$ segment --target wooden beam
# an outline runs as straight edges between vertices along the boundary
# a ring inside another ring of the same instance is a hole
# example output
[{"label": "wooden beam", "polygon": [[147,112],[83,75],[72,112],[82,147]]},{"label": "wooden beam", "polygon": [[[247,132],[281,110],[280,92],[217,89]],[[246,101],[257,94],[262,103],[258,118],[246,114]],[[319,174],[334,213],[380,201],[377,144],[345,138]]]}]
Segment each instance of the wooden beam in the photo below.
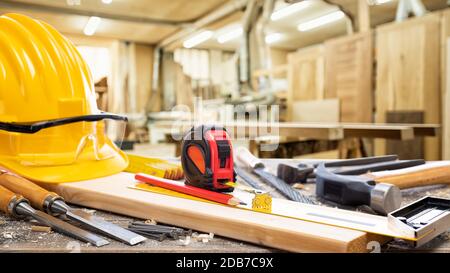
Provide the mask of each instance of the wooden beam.
[{"label": "wooden beam", "polygon": [[[376,123],[329,123],[287,122],[273,123],[251,122],[225,122],[225,126],[232,137],[234,132],[238,132],[246,137],[250,136],[255,137],[260,136],[275,135],[283,137],[310,138],[314,139],[335,140],[356,137],[394,139],[405,140],[412,139],[416,136],[439,136],[440,132],[440,125],[436,124],[398,124]],[[189,122],[176,123],[167,121],[162,121],[154,124],[154,128],[169,129],[175,130],[178,133],[184,133],[192,127],[193,123]],[[216,124],[220,125],[220,121]]]},{"label": "wooden beam", "polygon": [[64,7],[59,7],[27,2],[28,3],[21,3],[16,1],[4,0],[0,2],[0,7],[11,9],[21,9],[42,12],[76,15],[89,17],[92,16],[96,16],[107,19],[130,22],[143,23],[156,25],[180,27],[192,22],[179,22],[168,20],[143,17],[132,16],[120,14],[115,14],[104,12],[88,10],[84,10],[76,8]]},{"label": "wooden beam", "polygon": [[[204,232],[212,232],[218,235],[267,246],[295,252],[367,252],[367,243],[374,238],[364,232],[306,221],[262,213],[210,203],[202,202],[128,188],[134,185],[134,175],[129,173],[121,173],[113,176],[80,182],[58,184],[45,184],[47,188],[59,194],[68,202],[80,205],[144,219],[154,219],[159,222],[183,227]],[[387,238],[381,235],[382,240]]]},{"label": "wooden beam", "polygon": [[343,125],[345,138],[357,137],[364,138],[376,138],[391,139],[408,140],[414,138],[414,131],[411,127],[403,126],[396,126],[364,125]]},{"label": "wooden beam", "polygon": [[[333,124],[326,125],[315,123],[286,123],[288,122],[278,123],[244,122],[226,122],[224,125],[227,129],[232,137],[237,134],[244,137],[253,137],[273,135],[289,137],[310,138],[314,139],[335,140],[342,139],[344,135],[341,126]],[[166,121],[162,121],[154,123],[154,128],[167,129],[172,129],[172,132],[183,133],[190,129],[194,125],[191,122],[177,123]],[[218,121],[217,125],[221,125]],[[278,130],[278,134],[275,130]]]},{"label": "wooden beam", "polygon": [[370,12],[370,7],[368,4],[367,0],[357,0],[358,9],[357,13],[358,23],[358,31],[361,32],[365,32],[369,31],[371,27]]}]

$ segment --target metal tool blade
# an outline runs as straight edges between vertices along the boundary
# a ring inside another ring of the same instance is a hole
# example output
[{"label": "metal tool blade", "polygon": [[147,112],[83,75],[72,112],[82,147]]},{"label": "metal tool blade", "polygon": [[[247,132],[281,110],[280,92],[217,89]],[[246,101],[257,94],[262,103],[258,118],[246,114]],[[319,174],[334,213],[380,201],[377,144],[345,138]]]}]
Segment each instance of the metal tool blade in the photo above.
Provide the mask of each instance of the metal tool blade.
[{"label": "metal tool blade", "polygon": [[39,222],[46,225],[50,227],[54,230],[58,232],[80,240],[84,242],[87,242],[99,247],[109,244],[108,241],[90,232],[81,229],[52,216],[40,211],[35,210],[28,205],[21,203],[16,208],[19,214],[23,215],[27,215],[33,218]]},{"label": "metal tool blade", "polygon": [[70,219],[81,223],[100,232],[106,236],[110,237],[119,241],[125,242],[130,245],[135,245],[146,240],[146,238],[140,235],[135,233],[116,225],[103,220],[78,209],[70,209],[66,212],[66,216]]},{"label": "metal tool blade", "polygon": [[276,176],[269,172],[264,168],[254,168],[253,171],[262,179],[267,183],[272,186],[290,200],[308,204],[315,204],[316,202],[307,196],[300,193],[294,189],[288,184],[284,181],[280,179]]}]

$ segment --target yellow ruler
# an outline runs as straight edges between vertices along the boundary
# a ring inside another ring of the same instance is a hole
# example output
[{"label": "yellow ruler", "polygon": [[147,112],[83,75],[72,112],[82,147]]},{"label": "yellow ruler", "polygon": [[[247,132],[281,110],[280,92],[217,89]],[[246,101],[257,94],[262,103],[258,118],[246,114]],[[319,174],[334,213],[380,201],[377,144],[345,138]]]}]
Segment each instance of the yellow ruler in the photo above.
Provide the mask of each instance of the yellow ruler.
[{"label": "yellow ruler", "polygon": [[183,178],[183,172],[181,164],[172,162],[159,158],[139,156],[138,155],[126,154],[129,160],[129,164],[125,171],[132,173],[143,173],[163,178],[175,180],[179,180]]}]

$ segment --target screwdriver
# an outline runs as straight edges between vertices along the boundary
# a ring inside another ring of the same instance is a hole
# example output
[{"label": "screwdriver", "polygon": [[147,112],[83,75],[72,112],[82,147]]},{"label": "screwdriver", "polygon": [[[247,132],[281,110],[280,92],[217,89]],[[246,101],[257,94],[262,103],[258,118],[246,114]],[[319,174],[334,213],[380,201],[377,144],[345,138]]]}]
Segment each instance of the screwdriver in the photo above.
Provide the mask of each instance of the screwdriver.
[{"label": "screwdriver", "polygon": [[10,216],[17,218],[21,218],[30,217],[36,220],[40,223],[50,227],[54,230],[61,233],[80,240],[86,242],[90,243],[98,247],[109,244],[108,241],[96,235],[76,227],[43,212],[33,209],[30,205],[29,201],[22,196],[14,193],[2,186],[0,186],[0,210]]},{"label": "screwdriver", "polygon": [[72,220],[78,222],[103,234],[116,240],[124,242],[130,245],[134,245],[146,240],[146,238],[140,235],[126,229],[93,216],[79,209],[73,209],[67,205],[62,197],[53,192],[50,192],[28,180],[12,173],[4,171],[0,171],[0,184],[6,188],[22,195],[30,201],[32,206],[53,215],[65,215]]}]

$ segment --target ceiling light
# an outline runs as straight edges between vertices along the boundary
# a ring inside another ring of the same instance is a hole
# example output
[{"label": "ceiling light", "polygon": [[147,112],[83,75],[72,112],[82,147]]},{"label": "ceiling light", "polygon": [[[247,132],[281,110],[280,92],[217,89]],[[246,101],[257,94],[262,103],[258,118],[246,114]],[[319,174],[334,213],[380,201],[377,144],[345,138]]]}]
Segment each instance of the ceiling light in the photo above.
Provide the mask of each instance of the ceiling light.
[{"label": "ceiling light", "polygon": [[341,19],[345,17],[345,14],[341,11],[336,11],[326,15],[316,18],[298,25],[298,30],[301,31],[307,31],[327,24]]},{"label": "ceiling light", "polygon": [[310,5],[310,2],[306,1],[302,1],[304,2],[300,2],[290,5],[284,7],[279,9],[272,13],[271,18],[272,21],[275,21],[287,16],[288,16],[301,10],[305,8]]},{"label": "ceiling light", "polygon": [[268,45],[269,44],[279,41],[282,37],[282,34],[278,33],[271,33],[273,34],[269,34],[265,36],[265,41]]},{"label": "ceiling light", "polygon": [[389,2],[393,0],[371,0],[369,4],[372,5],[381,5]]},{"label": "ceiling light", "polygon": [[84,30],[84,34],[88,36],[92,36],[96,31],[101,21],[101,18],[96,16],[91,16],[93,17],[90,17],[86,25],[85,26]]},{"label": "ceiling light", "polygon": [[219,36],[218,35],[217,41],[222,44],[232,40],[242,35],[243,34],[243,30],[242,27],[239,27],[234,29]]},{"label": "ceiling light", "polygon": [[102,3],[107,4],[111,4],[112,2],[112,0],[102,0]]},{"label": "ceiling light", "polygon": [[186,48],[190,48],[195,47],[195,46],[204,42],[209,39],[213,36],[213,32],[211,31],[204,31],[184,41],[183,46]]}]

